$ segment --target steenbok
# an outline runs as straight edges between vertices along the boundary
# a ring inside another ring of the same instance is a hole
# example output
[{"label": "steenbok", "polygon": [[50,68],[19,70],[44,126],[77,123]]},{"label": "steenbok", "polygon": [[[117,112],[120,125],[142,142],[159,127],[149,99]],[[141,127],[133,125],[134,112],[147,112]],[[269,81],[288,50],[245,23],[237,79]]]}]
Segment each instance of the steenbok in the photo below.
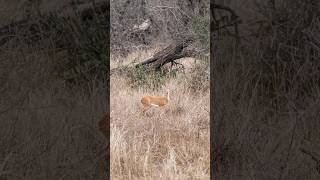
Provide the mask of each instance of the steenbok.
[{"label": "steenbok", "polygon": [[158,107],[162,108],[166,105],[167,105],[170,99],[169,96],[169,91],[167,88],[167,91],[166,96],[143,96],[141,100],[142,106],[143,104],[142,113],[146,114],[144,113],[153,106],[154,107]]}]

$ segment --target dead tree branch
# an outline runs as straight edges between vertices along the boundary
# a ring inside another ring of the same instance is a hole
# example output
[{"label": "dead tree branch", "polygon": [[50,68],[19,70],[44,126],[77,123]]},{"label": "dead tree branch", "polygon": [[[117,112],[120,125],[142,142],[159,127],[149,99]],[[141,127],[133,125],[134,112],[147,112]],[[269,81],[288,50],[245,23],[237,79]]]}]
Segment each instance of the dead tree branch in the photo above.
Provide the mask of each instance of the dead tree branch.
[{"label": "dead tree branch", "polygon": [[186,38],[170,45],[166,48],[159,52],[158,52],[151,57],[147,59],[146,59],[139,63],[134,66],[137,67],[143,66],[147,68],[147,69],[158,70],[165,64],[170,63],[175,64],[174,60],[179,59],[185,57],[190,57],[194,55],[195,51],[193,50],[186,50],[186,48],[190,45],[193,40],[192,38]]}]

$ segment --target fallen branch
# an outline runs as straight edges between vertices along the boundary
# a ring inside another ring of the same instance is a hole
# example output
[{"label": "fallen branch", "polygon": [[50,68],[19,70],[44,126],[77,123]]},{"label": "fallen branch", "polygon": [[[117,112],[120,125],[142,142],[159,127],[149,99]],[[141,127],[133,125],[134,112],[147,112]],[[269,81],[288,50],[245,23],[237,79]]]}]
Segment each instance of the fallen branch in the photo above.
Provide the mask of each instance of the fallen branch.
[{"label": "fallen branch", "polygon": [[154,70],[158,70],[164,65],[168,63],[176,64],[175,60],[185,57],[191,57],[195,54],[195,50],[186,50],[186,48],[190,45],[193,40],[192,38],[186,38],[170,45],[166,48],[159,52],[158,52],[151,57],[147,59],[146,59],[139,63],[134,66],[137,67],[143,66],[147,68],[148,69]]},{"label": "fallen branch", "polygon": [[[128,64],[127,68],[133,68],[144,67],[148,70],[156,71],[161,69],[162,66],[168,63],[171,63],[171,66],[176,65],[180,65],[184,70],[184,66],[180,63],[176,62],[175,60],[186,57],[193,57],[202,51],[198,52],[194,49],[187,49],[188,46],[194,41],[193,38],[184,38],[184,39],[177,41],[177,42],[170,45],[164,49],[158,52],[152,56],[146,59],[141,62],[137,63],[131,62],[133,63]],[[119,67],[110,70],[110,75],[121,74],[124,70],[123,68]]]}]

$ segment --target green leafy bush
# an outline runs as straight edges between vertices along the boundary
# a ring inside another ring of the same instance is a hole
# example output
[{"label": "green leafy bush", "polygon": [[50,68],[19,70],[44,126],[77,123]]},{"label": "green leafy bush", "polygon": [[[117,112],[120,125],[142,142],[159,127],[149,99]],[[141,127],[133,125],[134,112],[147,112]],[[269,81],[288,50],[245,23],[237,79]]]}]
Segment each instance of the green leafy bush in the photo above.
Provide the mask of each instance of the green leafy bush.
[{"label": "green leafy bush", "polygon": [[176,71],[174,71],[174,70],[170,72],[166,69],[162,69],[161,71],[150,71],[145,68],[141,66],[134,69],[128,71],[127,75],[130,81],[131,87],[134,88],[142,87],[153,90],[156,90],[160,88],[165,84],[166,80],[172,77],[172,78],[176,76]]}]

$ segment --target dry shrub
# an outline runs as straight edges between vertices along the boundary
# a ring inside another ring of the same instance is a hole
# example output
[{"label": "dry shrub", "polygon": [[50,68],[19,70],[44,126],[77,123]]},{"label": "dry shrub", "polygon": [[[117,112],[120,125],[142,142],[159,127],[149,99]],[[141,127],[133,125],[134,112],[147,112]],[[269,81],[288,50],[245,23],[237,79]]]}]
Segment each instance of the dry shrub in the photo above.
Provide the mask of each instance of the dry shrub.
[{"label": "dry shrub", "polygon": [[87,177],[94,180],[97,176],[96,168],[98,145],[103,143],[103,137],[99,135],[96,129],[97,120],[104,113],[106,90],[103,83],[96,85],[89,85],[90,91],[79,88],[68,89],[62,81],[57,79],[49,80],[50,73],[53,69],[52,60],[45,52],[42,56],[35,48],[32,53],[24,56],[13,51],[1,54],[1,58],[5,57],[7,59],[1,63],[1,68],[9,70],[4,72],[2,97],[0,102],[1,112],[1,121],[0,134],[2,138],[0,148],[3,160],[4,173],[0,176],[6,179],[48,179],[52,178],[61,179],[79,179],[79,177]]},{"label": "dry shrub", "polygon": [[[269,7],[264,3],[257,3],[259,12],[253,11],[251,15],[264,22],[261,31],[257,32],[249,29],[254,27],[246,24],[250,28],[242,27],[243,39],[241,46],[231,37],[219,37],[214,44],[215,51],[214,58],[214,77],[213,98],[212,105],[214,113],[214,120],[211,125],[213,129],[213,171],[216,179],[266,179],[318,179],[319,175],[312,160],[300,151],[302,139],[307,139],[316,144],[320,140],[318,117],[318,108],[315,108],[319,98],[319,62],[315,59],[319,59],[319,52],[312,42],[319,40],[319,11],[313,8],[320,6],[318,1],[297,1],[267,1],[277,3],[275,9]],[[238,7],[237,12],[241,18],[242,13],[248,13],[246,8]],[[232,7],[237,5],[225,3]],[[249,36],[255,32],[255,36]],[[250,4],[255,7],[254,3]],[[243,21],[249,20],[244,18]]]},{"label": "dry shrub", "polygon": [[[153,89],[147,86],[140,86],[136,88],[132,88],[132,78],[124,75],[116,75],[111,77],[111,153],[111,177],[114,179],[155,179],[159,178],[166,179],[209,179],[209,92],[205,91],[197,96],[192,93],[185,74],[178,73],[176,77],[165,79],[162,85],[158,89]],[[171,90],[169,103],[163,110],[155,108],[151,108],[144,117],[139,115],[141,105],[140,100],[143,95],[164,95],[165,86]]]},{"label": "dry shrub", "polygon": [[[116,54],[128,55],[128,53],[133,51],[133,47],[142,46],[149,49],[150,45],[156,45],[156,41],[166,42],[195,34],[193,28],[197,29],[197,35],[208,45],[209,23],[209,0],[199,1],[183,1],[173,0],[167,1],[157,0],[149,1],[139,0],[135,1],[119,0],[117,1],[111,1],[110,5],[111,7],[111,51]],[[131,33],[134,25],[139,25],[148,18],[150,18],[152,24],[149,30],[140,34],[143,38],[145,42],[143,43],[135,38],[132,38]],[[204,25],[207,28],[203,28]],[[199,18],[204,17],[206,18]]]},{"label": "dry shrub", "polygon": [[[193,91],[193,92],[204,91],[209,91],[210,87],[210,77],[209,66],[208,62],[201,62],[200,64],[196,64],[195,67],[192,68],[190,74],[191,74],[190,87]],[[203,59],[202,61],[204,61]]]},{"label": "dry shrub", "polygon": [[[96,40],[98,36],[102,42],[104,40],[96,33],[100,27],[94,26],[53,16],[36,17],[25,24],[25,28],[10,29],[12,35],[9,36],[10,41],[0,46],[0,72],[1,80],[0,117],[1,121],[0,134],[0,156],[1,162],[0,179],[97,179],[98,175],[96,166],[98,159],[97,155],[101,144],[106,144],[105,140],[97,129],[97,122],[105,111],[107,90],[104,81],[86,74],[85,79],[79,87],[74,84],[68,86],[63,75],[58,73],[64,72],[58,64],[67,64],[68,62],[92,58],[90,62],[101,65],[101,61],[106,61],[102,45],[107,46],[101,42],[94,41],[94,47],[89,40]],[[67,23],[78,23],[82,30],[81,36],[68,36],[72,31],[68,28]],[[83,63],[73,63],[77,65],[82,65],[84,72],[92,71],[92,66],[84,66]],[[76,41],[79,43],[72,49],[65,48]],[[68,51],[79,52],[78,56],[71,57]],[[93,52],[99,55],[92,56]],[[105,70],[97,68],[100,72]]]}]

